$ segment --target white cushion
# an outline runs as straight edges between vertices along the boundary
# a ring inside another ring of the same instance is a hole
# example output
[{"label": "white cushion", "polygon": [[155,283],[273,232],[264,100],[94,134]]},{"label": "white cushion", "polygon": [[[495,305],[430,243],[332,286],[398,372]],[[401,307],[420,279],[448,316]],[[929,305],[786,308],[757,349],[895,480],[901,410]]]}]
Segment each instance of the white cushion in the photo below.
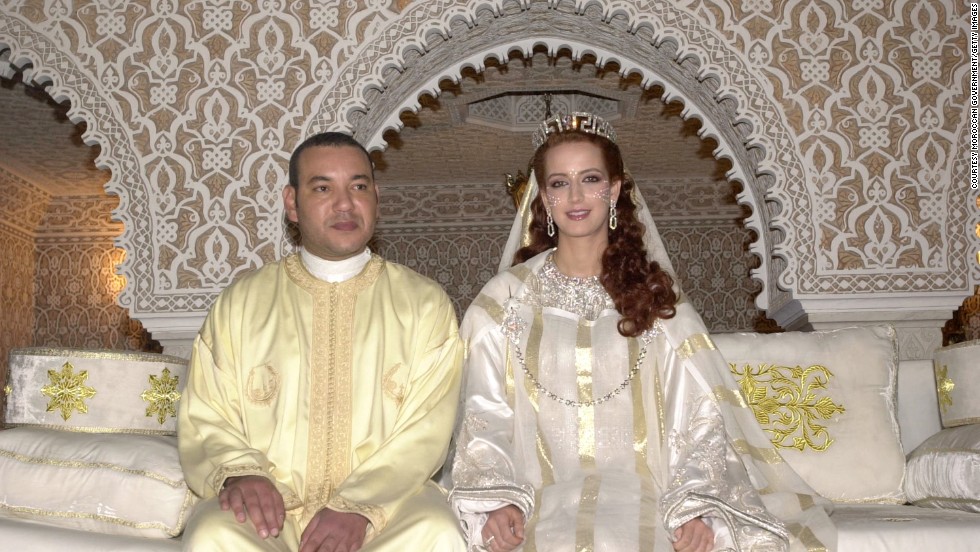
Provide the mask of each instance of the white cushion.
[{"label": "white cushion", "polygon": [[909,501],[920,506],[957,509],[980,513],[980,423],[944,429],[928,439],[909,455],[905,487]]},{"label": "white cushion", "polygon": [[929,437],[940,431],[942,428],[935,384],[935,380],[932,360],[902,360],[899,365],[898,376],[898,392],[897,415],[900,427],[903,450],[907,453],[913,450]]},{"label": "white cushion", "polygon": [[30,520],[0,518],[0,549],[19,552],[47,552],[58,551],[81,552],[179,552],[182,548],[180,539],[146,538],[123,535],[114,535],[47,525]]},{"label": "white cushion", "polygon": [[944,510],[906,505],[855,504],[855,505],[836,505],[830,519],[835,523],[838,533],[837,550],[841,552],[904,552],[908,551],[977,552],[980,541],[980,515],[956,510]]},{"label": "white cushion", "polygon": [[120,351],[55,348],[24,348],[12,350],[9,355],[8,383],[11,390],[6,402],[5,421],[8,426],[30,425],[82,432],[117,432],[173,435],[176,431],[176,409],[186,378],[187,360],[176,357],[158,354]]},{"label": "white cushion", "polygon": [[109,434],[82,434],[35,427],[20,427],[0,432],[0,517],[28,519],[63,527],[115,534],[166,538],[179,535],[195,499],[184,483],[174,437],[164,436]]},{"label": "white cushion", "polygon": [[937,349],[934,355],[934,362],[937,390],[943,427],[947,428],[970,424],[980,423],[980,340],[957,344]]},{"label": "white cushion", "polygon": [[712,338],[727,361],[762,426],[784,458],[818,493],[833,501],[847,503],[905,503],[902,487],[905,462],[896,415],[897,348],[895,330],[889,327],[863,327],[825,331],[770,334],[717,334]]}]

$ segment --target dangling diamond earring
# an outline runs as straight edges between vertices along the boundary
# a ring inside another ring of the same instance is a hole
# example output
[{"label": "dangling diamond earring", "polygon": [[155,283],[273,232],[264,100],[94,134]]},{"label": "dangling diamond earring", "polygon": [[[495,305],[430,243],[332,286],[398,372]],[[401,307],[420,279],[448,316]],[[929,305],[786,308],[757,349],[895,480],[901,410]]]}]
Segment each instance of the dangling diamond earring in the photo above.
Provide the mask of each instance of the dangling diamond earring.
[{"label": "dangling diamond earring", "polygon": [[615,230],[618,225],[618,219],[616,207],[614,203],[610,205],[610,209],[608,225],[610,230]]},{"label": "dangling diamond earring", "polygon": [[554,222],[551,214],[549,209],[547,212],[547,233],[549,237],[553,237],[555,233]]}]

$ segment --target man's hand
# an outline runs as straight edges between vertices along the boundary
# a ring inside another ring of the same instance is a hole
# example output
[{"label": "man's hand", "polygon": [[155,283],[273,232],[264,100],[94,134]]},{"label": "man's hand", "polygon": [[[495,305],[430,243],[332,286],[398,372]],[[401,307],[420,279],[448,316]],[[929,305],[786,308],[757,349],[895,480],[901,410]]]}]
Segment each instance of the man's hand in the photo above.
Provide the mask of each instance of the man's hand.
[{"label": "man's hand", "polygon": [[282,529],[285,519],[285,510],[282,495],[268,478],[256,475],[227,478],[219,495],[220,505],[223,510],[232,510],[238,523],[243,523],[250,518],[259,536],[264,539],[270,536],[277,537]]},{"label": "man's hand", "polygon": [[338,512],[325,508],[317,513],[303,532],[300,543],[300,552],[357,552],[362,546],[365,538],[368,518],[355,513]]},{"label": "man's hand", "polygon": [[710,527],[700,518],[696,518],[687,522],[677,529],[674,535],[677,539],[673,544],[674,550],[678,552],[708,552],[714,547],[714,534]]},{"label": "man's hand", "polygon": [[485,547],[493,552],[507,552],[515,549],[523,543],[525,523],[523,513],[515,505],[508,505],[489,513],[487,521],[484,525],[482,532]]}]

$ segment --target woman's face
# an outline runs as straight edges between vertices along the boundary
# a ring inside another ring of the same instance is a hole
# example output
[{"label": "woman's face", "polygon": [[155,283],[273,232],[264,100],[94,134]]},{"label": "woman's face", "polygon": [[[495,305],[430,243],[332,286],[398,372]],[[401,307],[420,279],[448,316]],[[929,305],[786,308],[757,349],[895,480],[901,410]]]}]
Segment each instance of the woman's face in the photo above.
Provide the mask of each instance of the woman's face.
[{"label": "woman's face", "polygon": [[558,229],[561,237],[586,237],[591,236],[608,237],[608,221],[610,204],[616,203],[622,180],[611,181],[601,149],[590,142],[581,141],[564,143],[553,147],[546,153],[544,161],[545,173],[542,183],[542,198]]}]

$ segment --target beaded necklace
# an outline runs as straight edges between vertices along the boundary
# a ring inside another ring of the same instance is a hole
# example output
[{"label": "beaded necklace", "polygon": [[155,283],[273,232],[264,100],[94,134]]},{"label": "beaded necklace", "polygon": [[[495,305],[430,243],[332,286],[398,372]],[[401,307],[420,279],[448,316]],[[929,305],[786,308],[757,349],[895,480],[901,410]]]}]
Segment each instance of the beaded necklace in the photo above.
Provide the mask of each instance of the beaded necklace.
[{"label": "beaded necklace", "polygon": [[[550,255],[536,282],[532,282],[528,289],[530,297],[523,297],[534,307],[553,306],[576,314],[592,321],[597,319],[602,310],[611,306],[611,300],[596,277],[578,278],[566,276],[559,271]],[[563,397],[546,388],[529,370],[520,345],[520,338],[527,326],[527,322],[519,315],[517,302],[512,302],[508,307],[502,326],[503,332],[513,344],[516,358],[525,376],[534,388],[550,399],[564,405],[577,408],[594,406],[609,401],[630,386],[645,358],[648,346],[655,336],[663,331],[658,321],[639,337],[644,344],[627,376],[619,385],[600,397],[587,401],[577,401]]]}]

